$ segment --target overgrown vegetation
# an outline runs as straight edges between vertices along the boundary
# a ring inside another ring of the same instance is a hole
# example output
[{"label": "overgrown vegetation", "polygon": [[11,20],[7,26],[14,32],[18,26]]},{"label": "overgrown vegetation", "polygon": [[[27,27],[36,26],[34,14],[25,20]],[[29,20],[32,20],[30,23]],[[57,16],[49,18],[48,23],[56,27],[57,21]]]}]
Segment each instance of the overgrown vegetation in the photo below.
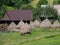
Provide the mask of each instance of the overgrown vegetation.
[{"label": "overgrown vegetation", "polygon": [[60,4],[60,0],[54,0],[53,4],[55,5],[56,4],[60,5],[58,4]]},{"label": "overgrown vegetation", "polygon": [[[2,17],[4,13],[6,10],[16,10],[16,9],[29,9],[33,11],[33,17],[32,18],[34,21],[35,19],[39,19],[39,16],[43,14],[41,14],[41,11],[42,13],[45,13],[44,11],[46,11],[46,14],[48,14],[48,16],[51,16],[51,13],[53,15],[56,14],[55,12],[57,12],[54,9],[52,10],[52,8],[49,7],[50,9],[47,8],[41,8],[41,5],[48,5],[48,1],[47,0],[40,0],[40,1],[38,1],[36,0],[36,1],[35,0],[0,0],[0,18],[2,18]],[[38,2],[38,4],[35,5],[36,6],[36,8],[35,7],[33,7],[32,2],[34,2],[35,1],[35,2]],[[54,1],[53,3],[55,4],[57,4],[57,2],[60,4],[59,0]],[[56,15],[54,16],[55,18],[57,17],[55,17]],[[50,11],[48,12],[48,10]],[[44,9],[42,10],[42,9]],[[36,6],[37,5],[37,6]],[[51,9],[51,10],[50,9]],[[54,12],[53,11],[54,11]],[[53,14],[52,13],[53,13]]]}]

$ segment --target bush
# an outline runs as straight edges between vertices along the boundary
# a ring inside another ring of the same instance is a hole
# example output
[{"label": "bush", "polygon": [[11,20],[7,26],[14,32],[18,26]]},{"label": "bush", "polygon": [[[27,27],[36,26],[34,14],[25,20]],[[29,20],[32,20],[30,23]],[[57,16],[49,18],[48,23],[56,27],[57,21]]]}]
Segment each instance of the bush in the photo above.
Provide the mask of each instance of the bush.
[{"label": "bush", "polygon": [[39,19],[40,9],[36,8],[34,8],[33,11],[33,15],[32,20],[36,20],[37,19],[38,20]]},{"label": "bush", "polygon": [[20,9],[25,10],[32,10],[33,8],[30,4],[28,5],[24,5],[20,7]]},{"label": "bush", "polygon": [[41,12],[40,17],[44,18],[43,17],[50,19],[57,19],[57,12],[54,8],[53,10],[53,7],[48,6],[44,8],[42,8],[42,14]]},{"label": "bush", "polygon": [[57,19],[59,20],[60,23],[60,17],[59,15]]},{"label": "bush", "polygon": [[5,6],[3,5],[4,6],[0,7],[0,18],[2,18],[4,13],[6,10]]},{"label": "bush", "polygon": [[57,12],[54,8],[53,10],[53,7],[48,6],[46,7],[42,7],[38,8],[40,7],[33,9],[33,20],[39,19],[40,20],[41,18],[41,21],[47,18],[50,19],[52,19],[56,20],[57,18]]},{"label": "bush", "polygon": [[60,4],[60,0],[54,0],[53,4],[55,5],[56,4]]}]

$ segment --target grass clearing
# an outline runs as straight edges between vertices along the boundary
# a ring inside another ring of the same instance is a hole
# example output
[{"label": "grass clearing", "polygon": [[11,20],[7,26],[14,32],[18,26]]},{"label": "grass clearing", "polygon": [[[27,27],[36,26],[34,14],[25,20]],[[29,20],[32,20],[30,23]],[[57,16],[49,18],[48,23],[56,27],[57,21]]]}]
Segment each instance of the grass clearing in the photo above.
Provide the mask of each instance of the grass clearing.
[{"label": "grass clearing", "polygon": [[0,32],[0,45],[59,45],[60,43],[60,29],[59,28],[55,29],[49,28],[35,28],[34,30],[33,28],[31,34],[27,35],[24,35],[24,36],[19,33],[21,32]]}]

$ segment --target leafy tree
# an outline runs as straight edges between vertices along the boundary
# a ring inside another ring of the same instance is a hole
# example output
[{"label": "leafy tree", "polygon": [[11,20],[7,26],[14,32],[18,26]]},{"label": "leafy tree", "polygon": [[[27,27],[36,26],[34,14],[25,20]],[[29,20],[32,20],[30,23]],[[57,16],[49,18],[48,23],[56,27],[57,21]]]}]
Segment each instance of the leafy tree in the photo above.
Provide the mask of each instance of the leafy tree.
[{"label": "leafy tree", "polygon": [[5,0],[4,4],[8,6],[16,7],[18,10],[24,3],[24,1],[22,0]]},{"label": "leafy tree", "polygon": [[25,5],[21,6],[20,10],[21,9],[28,10],[26,9],[31,10],[34,8],[32,6],[28,4],[29,5]]},{"label": "leafy tree", "polygon": [[5,3],[5,5],[10,6],[14,6],[15,2],[15,0],[6,0]]},{"label": "leafy tree", "polygon": [[2,18],[3,14],[6,9],[4,5],[6,5],[4,3],[6,2],[4,0],[0,0],[0,18]]},{"label": "leafy tree", "polygon": [[38,19],[39,19],[43,20],[47,18],[50,19],[57,19],[57,12],[54,8],[53,10],[53,7],[47,6],[49,7],[42,7],[33,9],[33,20]]},{"label": "leafy tree", "polygon": [[28,4],[33,0],[23,0],[24,4]]},{"label": "leafy tree", "polygon": [[59,15],[57,19],[59,20],[60,23],[60,17]]},{"label": "leafy tree", "polygon": [[0,9],[0,17],[1,19],[3,15],[6,10],[5,6],[2,6]]},{"label": "leafy tree", "polygon": [[60,4],[60,0],[54,0],[53,4]]},{"label": "leafy tree", "polygon": [[36,6],[40,8],[42,4],[43,5],[47,5],[48,4],[47,0],[41,0],[37,3],[39,4]]},{"label": "leafy tree", "polygon": [[32,20],[37,20],[35,19],[39,20],[40,18],[39,17],[42,11],[42,9],[40,8],[35,8],[31,11],[33,11],[33,16]]},{"label": "leafy tree", "polygon": [[14,8],[15,7],[18,9],[24,4],[23,0],[15,0]]},{"label": "leafy tree", "polygon": [[40,17],[44,17],[50,19],[57,19],[57,11],[54,9],[52,9],[54,8],[49,6],[45,8],[42,8],[42,12],[40,16]]}]

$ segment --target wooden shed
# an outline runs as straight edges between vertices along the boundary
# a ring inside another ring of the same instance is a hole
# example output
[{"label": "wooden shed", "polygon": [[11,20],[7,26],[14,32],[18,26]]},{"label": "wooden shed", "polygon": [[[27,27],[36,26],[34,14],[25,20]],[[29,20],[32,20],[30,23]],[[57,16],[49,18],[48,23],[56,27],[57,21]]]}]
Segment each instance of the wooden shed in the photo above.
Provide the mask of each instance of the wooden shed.
[{"label": "wooden shed", "polygon": [[0,23],[11,23],[12,21],[16,23],[17,25],[19,21],[22,20],[25,22],[28,22],[29,23],[31,19],[32,15],[32,10],[8,10],[7,12],[6,10],[2,19],[0,19]]}]

